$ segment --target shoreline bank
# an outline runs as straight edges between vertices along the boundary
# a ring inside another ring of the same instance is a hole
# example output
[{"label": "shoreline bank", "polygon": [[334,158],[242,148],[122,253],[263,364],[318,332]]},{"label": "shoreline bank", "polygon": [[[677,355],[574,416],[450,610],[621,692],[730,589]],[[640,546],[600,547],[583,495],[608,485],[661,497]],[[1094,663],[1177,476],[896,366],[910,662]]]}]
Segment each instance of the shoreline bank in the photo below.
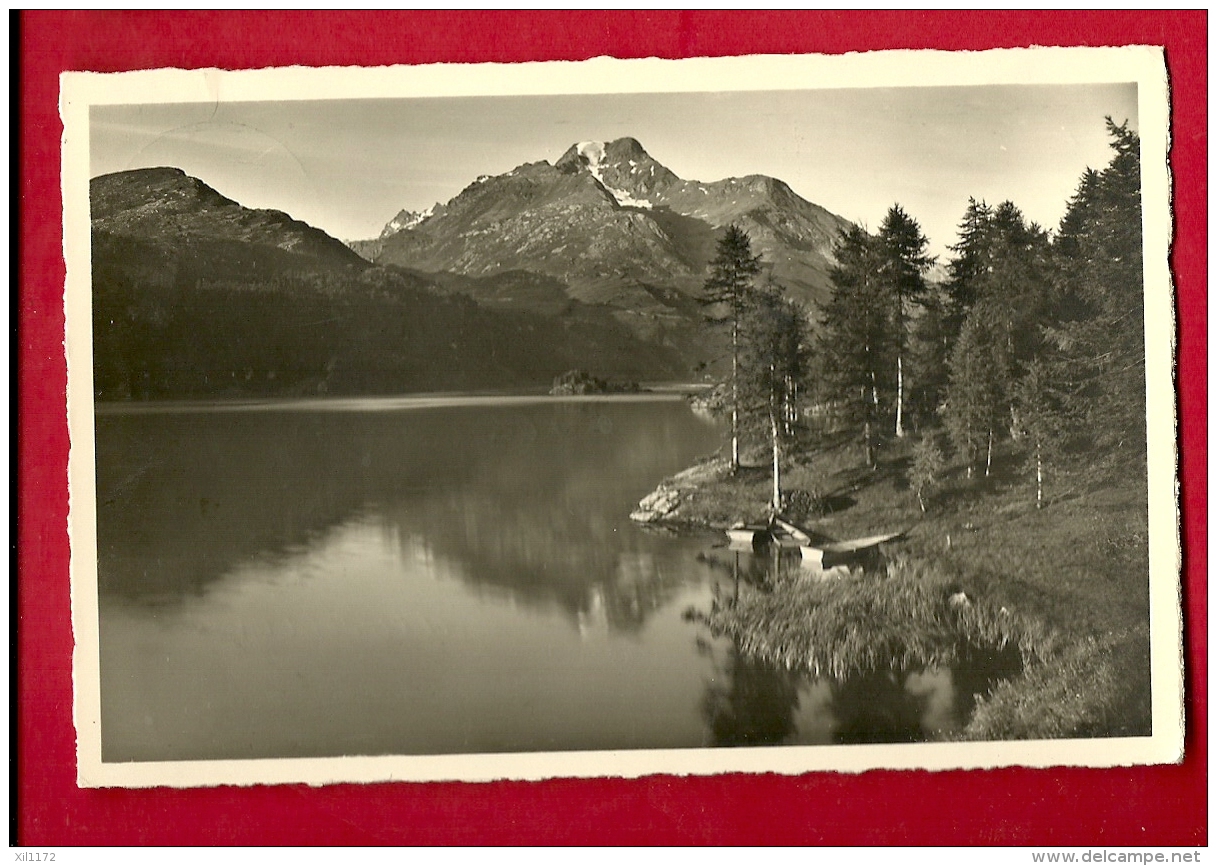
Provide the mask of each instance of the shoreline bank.
[{"label": "shoreline bank", "polygon": [[[1039,510],[1018,480],[984,487],[960,481],[923,517],[900,477],[901,454],[889,455],[877,471],[860,473],[836,453],[795,460],[785,469],[790,499],[819,513],[799,522],[833,536],[870,534],[913,523],[906,539],[886,545],[887,562],[878,572],[826,580],[814,578],[795,565],[779,569],[762,592],[691,613],[717,633],[733,637],[745,653],[774,664],[836,678],[888,669],[945,665],[968,653],[1019,654],[1021,673],[1001,678],[977,700],[967,726],[954,737],[971,740],[1139,736],[1150,734],[1148,575],[1145,502],[1129,485],[1063,499]],[[732,476],[727,458],[712,456],[662,481],[630,515],[637,523],[679,531],[721,530],[738,521],[767,521],[768,471],[746,466]]]}]

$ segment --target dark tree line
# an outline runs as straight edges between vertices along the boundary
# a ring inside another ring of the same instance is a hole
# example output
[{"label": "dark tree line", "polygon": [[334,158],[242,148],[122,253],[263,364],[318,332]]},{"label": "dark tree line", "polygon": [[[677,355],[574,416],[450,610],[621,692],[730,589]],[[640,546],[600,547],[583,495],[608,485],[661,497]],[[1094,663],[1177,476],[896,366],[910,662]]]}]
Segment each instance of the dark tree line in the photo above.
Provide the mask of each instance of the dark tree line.
[{"label": "dark tree line", "polygon": [[728,400],[732,418],[732,468],[739,469],[740,438],[770,446],[773,477],[773,508],[781,508],[780,456],[796,437],[806,408],[813,404],[856,435],[871,466],[883,439],[917,434],[911,478],[920,502],[944,463],[940,440],[971,476],[991,473],[995,448],[1018,455],[1035,484],[1037,506],[1043,503],[1049,477],[1066,466],[1123,472],[1145,464],[1145,396],[1139,140],[1134,131],[1107,119],[1114,157],[1105,169],[1085,172],[1054,234],[1033,223],[1011,202],[969,201],[942,281],[926,278],[934,263],[918,222],[897,204],[890,208],[876,234],[854,225],[839,237],[832,276],[835,292],[820,316],[813,341],[808,316],[784,296],[781,287],[755,284],[761,267],[745,233],[733,225],[720,240],[706,295],[731,328],[732,362]]},{"label": "dark tree line", "polygon": [[557,374],[588,363],[622,378],[637,379],[653,371],[680,370],[676,353],[639,340],[623,325],[521,311],[486,309],[467,296],[434,292],[418,278],[391,268],[369,267],[360,271],[326,268],[301,257],[237,242],[158,244],[95,231],[92,250],[94,395],[103,400],[270,395],[363,394],[549,384]]}]

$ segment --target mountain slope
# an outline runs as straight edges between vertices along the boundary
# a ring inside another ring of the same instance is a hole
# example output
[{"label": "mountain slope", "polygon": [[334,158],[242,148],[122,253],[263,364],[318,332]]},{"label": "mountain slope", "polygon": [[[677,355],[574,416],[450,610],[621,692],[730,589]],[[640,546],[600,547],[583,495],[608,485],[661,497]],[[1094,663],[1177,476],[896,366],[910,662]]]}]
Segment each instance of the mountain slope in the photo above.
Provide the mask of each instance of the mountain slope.
[{"label": "mountain slope", "polygon": [[163,167],[120,172],[94,178],[90,184],[91,221],[94,229],[119,235],[207,240],[238,241],[309,257],[326,266],[366,267],[367,263],[341,242],[325,233],[280,211],[248,209],[225,197],[200,180],[189,176],[178,168]]},{"label": "mountain slope", "polygon": [[[422,274],[372,265],[331,237],[278,211],[250,211],[175,169],[149,169],[96,178],[91,185],[95,394],[104,399],[339,393],[390,393],[431,390],[545,387],[560,373],[579,366],[606,377],[634,379],[677,377],[685,371],[684,361],[670,347],[643,341],[606,311],[577,303],[531,274],[497,275],[493,281],[499,304],[482,304]],[[544,311],[515,308],[516,295]],[[476,279],[452,277],[488,289]]]},{"label": "mountain slope", "polygon": [[523,165],[507,174],[477,181],[415,226],[386,236],[377,262],[398,264],[424,271],[449,271],[470,276],[485,276],[507,270],[530,270],[554,277],[570,285],[570,296],[592,303],[609,303],[634,310],[645,298],[627,288],[637,282],[680,283],[691,287],[699,283],[694,263],[687,261],[658,225],[644,211],[621,207],[589,172],[567,172],[543,162]]},{"label": "mountain slope", "polygon": [[847,222],[797,195],[782,181],[759,175],[705,183],[683,179],[651,157],[634,138],[606,142],[582,142],[571,146],[552,166],[547,162],[527,163],[501,176],[480,178],[449,202],[421,214],[403,212],[386,226],[375,248],[361,246],[380,263],[394,263],[425,271],[448,271],[482,278],[505,270],[533,271],[562,281],[571,297],[615,307],[625,321],[640,314],[675,321],[685,317],[680,304],[664,300],[698,297],[721,229],[734,222],[748,232],[764,263],[766,278],[784,284],[798,299],[817,305],[827,300],[833,243]]}]

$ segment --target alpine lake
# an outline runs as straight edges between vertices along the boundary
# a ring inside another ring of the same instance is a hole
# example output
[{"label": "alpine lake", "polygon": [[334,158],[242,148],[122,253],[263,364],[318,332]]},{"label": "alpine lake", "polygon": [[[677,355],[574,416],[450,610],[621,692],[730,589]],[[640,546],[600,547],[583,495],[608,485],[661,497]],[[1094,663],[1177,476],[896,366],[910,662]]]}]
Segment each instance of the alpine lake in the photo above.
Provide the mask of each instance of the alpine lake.
[{"label": "alpine lake", "polygon": [[194,404],[99,404],[96,415],[97,506],[102,756],[106,762],[379,755],[409,755],[898,742],[941,739],[965,724],[973,703],[969,677],[949,669],[894,671],[837,682],[752,661],[686,613],[740,592],[765,592],[766,554],[730,550],[722,533],[671,535],[635,525],[627,515],[659,481],[723,446],[724,427],[695,414],[678,393],[583,398],[436,396]]}]

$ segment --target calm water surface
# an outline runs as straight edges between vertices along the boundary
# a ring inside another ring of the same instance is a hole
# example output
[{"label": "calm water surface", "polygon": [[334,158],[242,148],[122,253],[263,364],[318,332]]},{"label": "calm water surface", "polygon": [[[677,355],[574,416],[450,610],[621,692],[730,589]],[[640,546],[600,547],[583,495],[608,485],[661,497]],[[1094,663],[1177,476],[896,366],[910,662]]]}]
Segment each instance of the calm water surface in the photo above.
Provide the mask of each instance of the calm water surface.
[{"label": "calm water surface", "polygon": [[516,400],[430,399],[354,400],[240,407],[100,407],[97,420],[98,512],[103,760],[116,761],[802,744],[922,738],[959,724],[949,672],[879,677],[845,685],[822,682],[750,662],[681,613],[732,589],[732,561],[717,537],[676,537],[645,531],[628,521],[628,512],[659,480],[720,446],[723,432],[674,399]]}]

